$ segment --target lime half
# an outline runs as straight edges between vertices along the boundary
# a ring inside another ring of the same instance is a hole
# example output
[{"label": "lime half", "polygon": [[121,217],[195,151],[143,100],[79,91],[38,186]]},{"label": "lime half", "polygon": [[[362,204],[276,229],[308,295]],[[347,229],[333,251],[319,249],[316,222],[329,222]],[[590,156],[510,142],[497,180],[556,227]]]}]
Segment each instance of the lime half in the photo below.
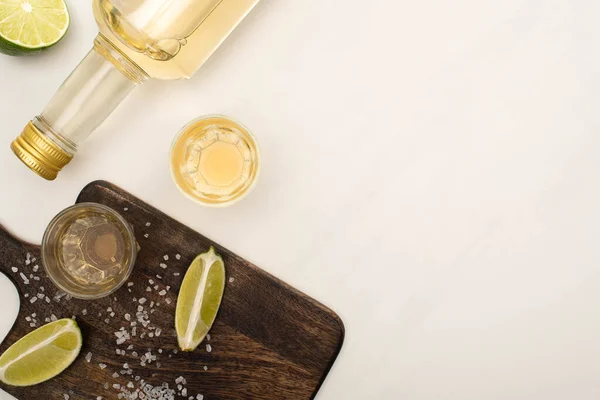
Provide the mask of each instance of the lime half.
[{"label": "lime half", "polygon": [[29,386],[41,383],[54,377],[62,372],[73,362],[80,352],[82,341],[81,332],[76,322],[71,319],[62,319],[43,326],[25,336],[15,343],[0,356],[0,380],[7,385],[18,386]]},{"label": "lime half", "polygon": [[64,0],[0,0],[0,52],[11,55],[24,55],[50,47],[60,41],[67,31],[70,23],[69,13]]},{"label": "lime half", "polygon": [[185,351],[194,351],[205,337],[212,326],[220,306],[223,295],[225,283],[225,267],[222,259],[211,246],[210,251],[199,256],[193,261],[185,275],[178,297],[175,320],[176,329],[180,348]]}]

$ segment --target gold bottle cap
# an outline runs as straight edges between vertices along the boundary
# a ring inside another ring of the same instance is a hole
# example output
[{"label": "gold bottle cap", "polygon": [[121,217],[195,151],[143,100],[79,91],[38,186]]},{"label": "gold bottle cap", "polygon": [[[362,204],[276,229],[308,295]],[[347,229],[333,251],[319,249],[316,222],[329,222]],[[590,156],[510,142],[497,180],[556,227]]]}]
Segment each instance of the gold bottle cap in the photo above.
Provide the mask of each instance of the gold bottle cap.
[{"label": "gold bottle cap", "polygon": [[33,171],[42,177],[48,180],[54,180],[63,167],[71,161],[73,157],[39,131],[30,121],[19,137],[11,143],[11,148],[18,158]]}]

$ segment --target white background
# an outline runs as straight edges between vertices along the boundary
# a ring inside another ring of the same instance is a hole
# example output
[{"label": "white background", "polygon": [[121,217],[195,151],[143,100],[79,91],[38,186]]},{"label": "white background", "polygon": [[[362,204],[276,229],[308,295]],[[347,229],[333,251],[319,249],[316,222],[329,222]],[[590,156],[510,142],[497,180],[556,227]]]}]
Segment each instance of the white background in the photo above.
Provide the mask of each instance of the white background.
[{"label": "white background", "polygon": [[[192,81],[152,82],[138,89],[82,147],[76,158],[54,183],[45,182],[23,167],[10,152],[9,144],[31,117],[40,112],[57,87],[89,49],[96,32],[89,1],[70,0],[73,23],[66,40],[46,54],[18,59],[0,56],[0,222],[22,238],[38,243],[49,219],[73,202],[84,184],[100,178],[112,181],[332,307],[346,321],[347,337],[343,350],[318,399],[476,399],[599,399],[600,366],[600,113],[599,2],[590,0],[369,0],[264,0]],[[169,145],[177,131],[191,119],[210,112],[231,115],[253,129],[263,149],[264,172],[255,193],[235,207],[219,210],[203,208],[182,197],[170,180],[167,164]],[[5,282],[1,288],[2,324],[9,328],[17,306]]]}]

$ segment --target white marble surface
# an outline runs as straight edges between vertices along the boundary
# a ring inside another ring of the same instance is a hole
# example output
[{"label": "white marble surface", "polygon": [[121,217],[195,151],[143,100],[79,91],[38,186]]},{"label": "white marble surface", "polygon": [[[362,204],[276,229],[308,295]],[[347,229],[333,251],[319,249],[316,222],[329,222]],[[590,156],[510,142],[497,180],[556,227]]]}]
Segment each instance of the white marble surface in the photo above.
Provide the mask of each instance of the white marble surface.
[{"label": "white marble surface", "polygon": [[[419,1],[265,0],[192,81],[148,84],[133,94],[82,148],[76,159],[53,184],[45,182],[27,170],[10,154],[9,143],[29,119],[41,110],[54,91],[89,48],[95,32],[89,1],[69,0],[74,21],[68,37],[55,50],[23,60],[0,56],[0,144],[0,222],[25,239],[38,242],[51,216],[72,203],[82,186],[97,178],[109,179],[339,311],[347,326],[346,344],[318,399],[432,400],[437,399],[587,400],[600,397],[600,245],[600,114],[600,58],[598,54],[600,2],[589,0],[431,0]],[[185,122],[205,113],[228,113],[253,129],[264,152],[264,173],[255,193],[232,209],[203,209],[182,197],[171,182],[167,166],[168,150],[173,136]],[[13,293],[1,285],[2,324],[8,328],[17,306]]]}]

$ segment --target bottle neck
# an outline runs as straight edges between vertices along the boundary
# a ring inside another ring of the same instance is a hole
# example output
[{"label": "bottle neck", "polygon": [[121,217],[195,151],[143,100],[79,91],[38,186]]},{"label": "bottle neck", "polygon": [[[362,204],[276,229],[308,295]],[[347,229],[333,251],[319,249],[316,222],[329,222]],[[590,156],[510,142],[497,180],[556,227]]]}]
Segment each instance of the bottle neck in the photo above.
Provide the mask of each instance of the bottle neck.
[{"label": "bottle neck", "polygon": [[79,144],[86,139],[114,110],[136,86],[146,81],[149,77],[146,73],[109,42],[101,33],[95,40],[93,48],[62,85],[40,115],[34,118],[27,126],[19,138],[11,146],[16,155],[35,172],[47,179],[55,179],[58,173],[73,157]]},{"label": "bottle neck", "polygon": [[59,89],[40,115],[33,121],[37,128],[52,138],[56,138],[57,144],[73,155],[78,145],[83,141],[106,119],[137,85],[146,81],[148,77],[144,72],[120,52],[101,35],[95,39],[94,47],[71,74]]}]

